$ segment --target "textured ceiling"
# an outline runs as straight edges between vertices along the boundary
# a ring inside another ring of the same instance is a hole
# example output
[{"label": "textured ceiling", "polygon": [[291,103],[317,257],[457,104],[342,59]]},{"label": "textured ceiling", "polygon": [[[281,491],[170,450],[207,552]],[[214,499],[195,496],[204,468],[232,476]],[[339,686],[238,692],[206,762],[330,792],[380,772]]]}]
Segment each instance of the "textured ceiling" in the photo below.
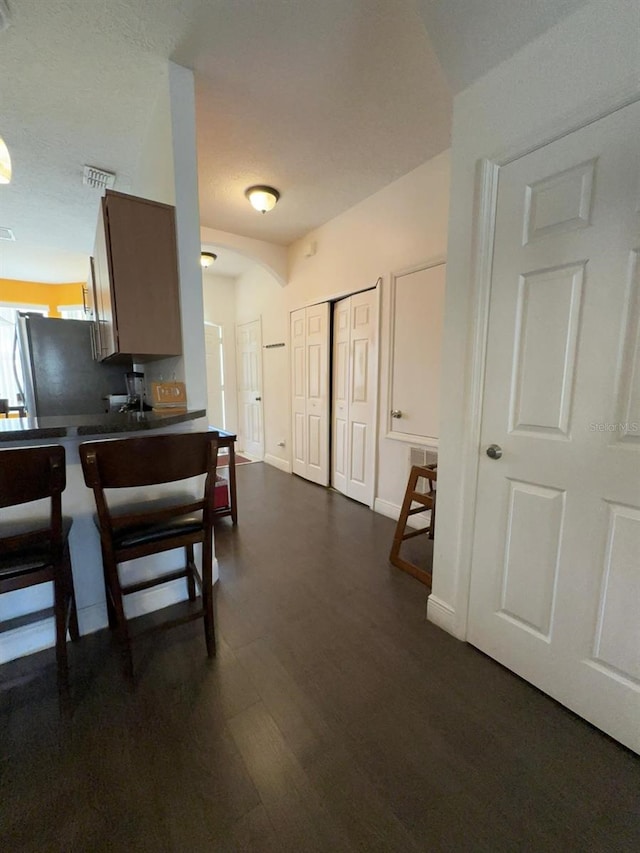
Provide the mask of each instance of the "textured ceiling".
[{"label": "textured ceiling", "polygon": [[522,47],[549,29],[569,14],[585,4],[589,0],[414,0],[433,44],[452,91],[456,94],[517,52]]},{"label": "textured ceiling", "polygon": [[[118,173],[117,189],[127,191],[135,178],[138,156],[156,94],[166,79],[167,58],[195,68],[196,82],[201,221],[206,226],[284,244],[324,222],[448,147],[451,99],[441,65],[456,90],[482,74],[580,3],[574,0],[252,0],[9,0],[13,23],[0,37],[0,131],[9,145],[14,160],[14,181],[0,188],[0,224],[14,229],[17,243],[0,242],[0,276],[56,281],[84,279],[95,226],[99,194],[81,185],[82,164],[90,163]],[[283,197],[271,214],[259,215],[244,200],[243,191],[251,183],[273,183]]]}]

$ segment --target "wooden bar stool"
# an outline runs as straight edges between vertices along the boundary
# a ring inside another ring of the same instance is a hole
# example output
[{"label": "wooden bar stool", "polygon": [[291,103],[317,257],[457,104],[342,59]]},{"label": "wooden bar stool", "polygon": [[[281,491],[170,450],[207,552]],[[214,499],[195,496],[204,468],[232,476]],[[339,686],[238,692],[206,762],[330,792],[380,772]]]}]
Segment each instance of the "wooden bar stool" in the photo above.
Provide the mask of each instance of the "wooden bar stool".
[{"label": "wooden bar stool", "polygon": [[[108,612],[110,627],[117,630],[123,651],[125,672],[129,679],[133,679],[132,641],[122,597],[184,577],[190,601],[196,601],[196,583],[201,591],[202,605],[181,616],[153,626],[150,632],[203,617],[207,651],[210,658],[215,655],[215,640],[212,583],[214,496],[218,444],[216,432],[191,433],[89,442],[81,444],[79,449],[86,485],[93,490],[97,509],[96,521],[100,534]],[[186,480],[206,473],[203,497],[198,499],[184,492],[149,501],[110,508],[104,490],[149,486]],[[124,579],[118,567],[121,563],[178,548],[185,548],[186,565],[182,568],[137,582]],[[194,546],[197,542],[203,545],[202,576],[197,571],[194,560]]]},{"label": "wooden bar stool", "polygon": [[[436,491],[437,471],[436,466],[412,466],[389,557],[390,562],[395,566],[409,573],[425,584],[431,587],[432,577],[431,572],[420,568],[400,556],[401,544],[406,540],[426,533],[433,540],[435,525],[436,503]],[[429,524],[423,527],[406,531],[408,517],[417,514],[427,512],[431,513]],[[427,482],[428,491],[418,491],[418,482],[421,478]],[[414,508],[413,503],[419,504]]]},{"label": "wooden bar stool", "polygon": [[59,687],[67,693],[69,687],[67,649],[67,629],[73,641],[79,640],[77,613],[68,544],[68,536],[73,520],[62,517],[61,496],[66,486],[65,451],[60,445],[0,450],[0,508],[6,508],[50,498],[50,517],[19,520],[0,520],[0,594],[53,581],[54,603],[52,611],[48,609],[11,620],[0,626],[3,630],[39,621],[54,615],[56,630],[56,655]]}]

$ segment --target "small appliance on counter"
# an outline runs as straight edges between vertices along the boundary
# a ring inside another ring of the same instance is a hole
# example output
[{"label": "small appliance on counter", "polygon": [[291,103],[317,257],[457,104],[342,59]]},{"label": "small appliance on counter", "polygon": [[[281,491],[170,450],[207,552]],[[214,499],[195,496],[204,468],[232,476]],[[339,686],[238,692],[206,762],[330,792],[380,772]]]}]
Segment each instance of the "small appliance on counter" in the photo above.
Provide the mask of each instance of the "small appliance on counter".
[{"label": "small appliance on counter", "polygon": [[103,398],[105,402],[105,412],[111,414],[120,412],[121,408],[128,402],[128,394],[110,394]]},{"label": "small appliance on counter", "polygon": [[127,397],[126,401],[119,410],[121,412],[134,412],[151,411],[153,408],[144,401],[144,373],[140,371],[130,371],[125,374],[125,378],[127,391]]}]

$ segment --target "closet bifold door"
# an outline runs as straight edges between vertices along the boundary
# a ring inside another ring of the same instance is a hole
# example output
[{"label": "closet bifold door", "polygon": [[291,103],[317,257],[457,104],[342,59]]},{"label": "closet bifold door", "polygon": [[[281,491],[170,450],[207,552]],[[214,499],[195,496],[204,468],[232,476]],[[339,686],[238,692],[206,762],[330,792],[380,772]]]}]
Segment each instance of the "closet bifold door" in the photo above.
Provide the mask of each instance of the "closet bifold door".
[{"label": "closet bifold door", "polygon": [[329,485],[329,303],[321,303],[291,313],[292,439],[293,443],[292,468],[294,473],[324,486]]},{"label": "closet bifold door", "polygon": [[332,437],[332,486],[344,494],[369,506],[373,504],[375,467],[375,433],[378,337],[377,312],[377,294],[375,288],[348,297],[335,303],[333,316]]}]

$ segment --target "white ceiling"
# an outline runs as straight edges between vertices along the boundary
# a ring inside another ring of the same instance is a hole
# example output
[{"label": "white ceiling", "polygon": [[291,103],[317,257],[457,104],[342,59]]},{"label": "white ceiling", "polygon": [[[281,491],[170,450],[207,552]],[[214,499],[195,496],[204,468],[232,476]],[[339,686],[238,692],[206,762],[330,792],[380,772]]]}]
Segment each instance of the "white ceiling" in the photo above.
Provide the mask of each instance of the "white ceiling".
[{"label": "white ceiling", "polygon": [[[82,164],[89,163],[118,172],[117,189],[128,191],[135,176],[140,146],[169,58],[195,69],[202,225],[284,244],[316,227],[441,151],[449,145],[451,100],[449,86],[458,89],[489,69],[581,3],[577,0],[263,0],[9,0],[13,25],[0,35],[0,130],[11,150],[14,166],[13,183],[0,188],[0,225],[14,229],[17,243],[0,242],[0,277],[56,281],[83,280],[92,246],[99,195],[81,184]],[[256,214],[242,195],[250,183],[271,183],[283,193],[280,203],[269,215]]]},{"label": "white ceiling", "polygon": [[453,92],[459,92],[513,55],[522,47],[549,29],[569,14],[585,4],[589,0],[413,0],[428,31],[439,60]]}]

